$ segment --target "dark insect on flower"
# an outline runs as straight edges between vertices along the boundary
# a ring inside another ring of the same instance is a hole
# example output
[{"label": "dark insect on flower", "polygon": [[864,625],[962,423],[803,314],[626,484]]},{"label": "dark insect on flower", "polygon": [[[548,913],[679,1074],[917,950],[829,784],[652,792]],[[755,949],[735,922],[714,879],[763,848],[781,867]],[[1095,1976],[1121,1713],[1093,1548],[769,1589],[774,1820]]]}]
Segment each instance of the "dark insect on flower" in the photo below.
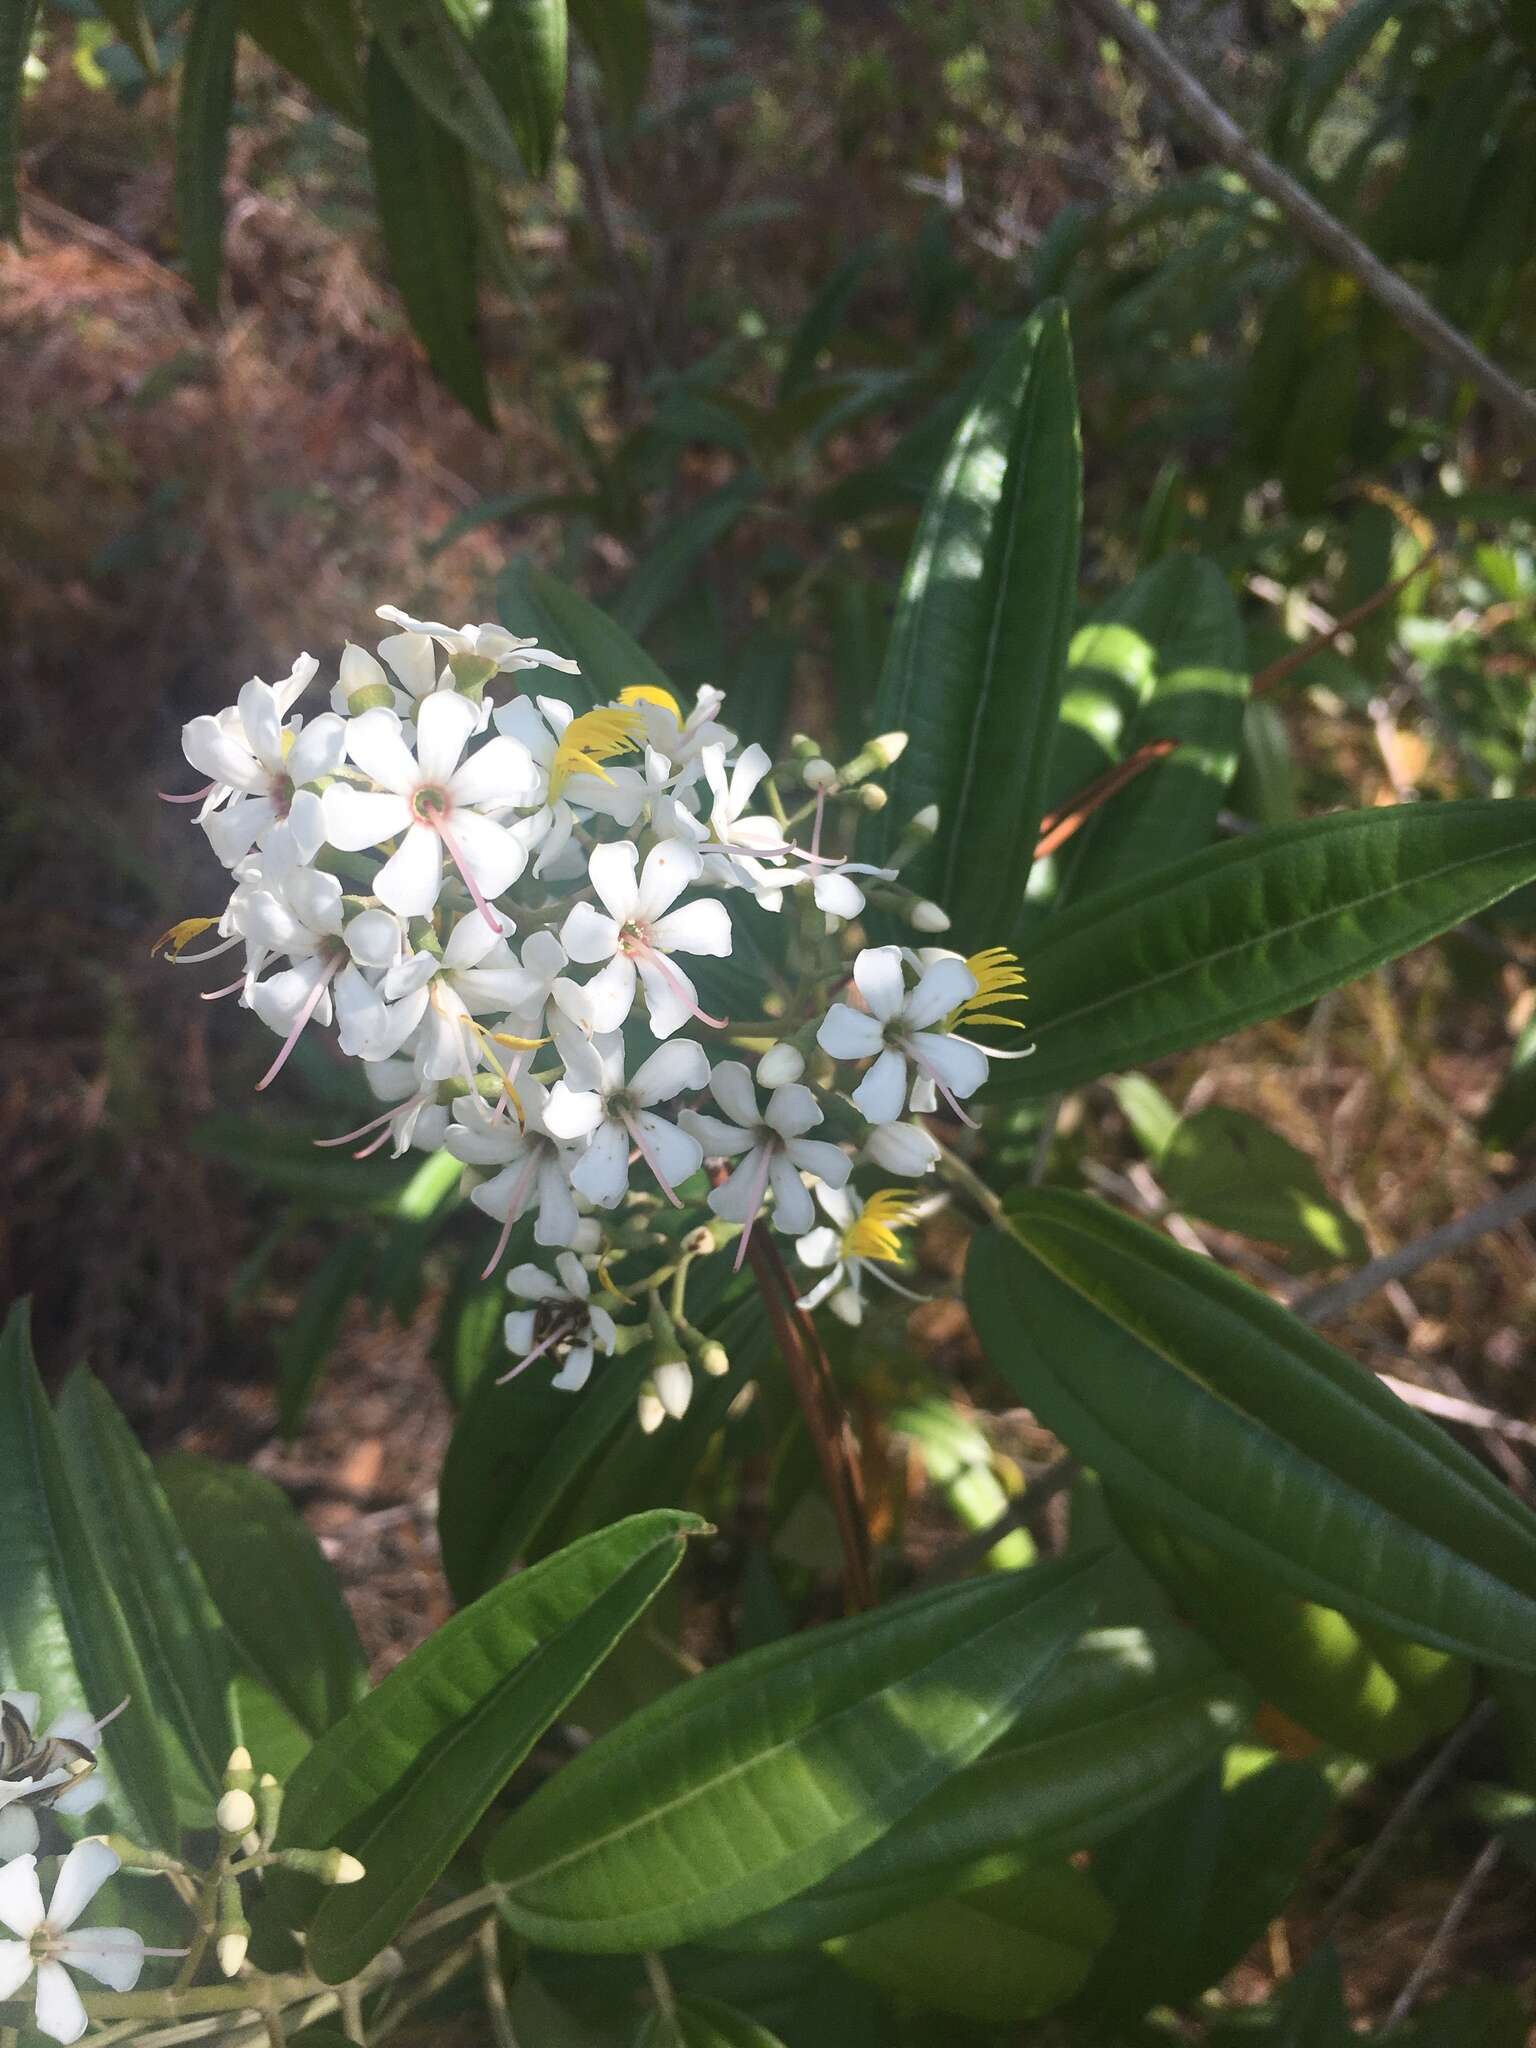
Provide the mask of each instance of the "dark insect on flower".
[{"label": "dark insect on flower", "polygon": [[37,1810],[50,1807],[77,1813],[95,1802],[95,1788],[87,1783],[96,1770],[102,1723],[80,1710],[61,1714],[40,1736],[33,1732],[40,1713],[40,1697],[29,1692],[0,1692],[0,1861],[33,1852],[38,1843]]}]

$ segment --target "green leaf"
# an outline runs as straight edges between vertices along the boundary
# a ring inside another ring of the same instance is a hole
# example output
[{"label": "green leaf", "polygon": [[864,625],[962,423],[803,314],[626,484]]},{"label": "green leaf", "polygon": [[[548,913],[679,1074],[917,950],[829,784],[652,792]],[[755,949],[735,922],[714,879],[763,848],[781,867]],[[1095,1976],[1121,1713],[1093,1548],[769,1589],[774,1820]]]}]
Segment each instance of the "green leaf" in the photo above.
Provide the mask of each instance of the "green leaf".
[{"label": "green leaf", "polygon": [[780,1903],[880,1839],[910,1807],[993,1742],[1086,1621],[1092,1590],[1079,1566],[1052,1566],[947,1588],[748,1653],[656,1702],[589,1747],[524,1805],[489,1846],[486,1875],[506,1888],[502,1908],[513,1929],[541,1945],[599,1953],[667,1946],[713,1932]]},{"label": "green leaf", "polygon": [[1279,1245],[1310,1265],[1365,1261],[1370,1251],[1359,1225],[1335,1203],[1311,1159],[1265,1125],[1241,1111],[1212,1103],[1179,1122],[1154,1160],[1160,1182],[1176,1209],[1231,1231]]},{"label": "green leaf", "polygon": [[348,0],[239,0],[240,26],[277,63],[326,106],[352,125],[361,126],[364,118],[363,73],[358,59],[356,26]]},{"label": "green leaf", "polygon": [[1337,1953],[1327,1945],[1309,1959],[1305,1967],[1285,1986],[1281,2002],[1281,2018],[1275,2033],[1274,2048],[1353,2048],[1358,2038],[1350,2025]]},{"label": "green leaf", "polygon": [[836,269],[816,293],[791,338],[779,376],[777,396],[781,405],[813,383],[820,357],[835,338],[846,313],[869,269],[887,252],[884,240],[876,238],[862,243]]},{"label": "green leaf", "polygon": [[1467,1709],[1472,1673],[1465,1663],[1365,1624],[1353,1624],[1336,1610],[1299,1598],[1267,1576],[1237,1567],[1205,1545],[1169,1529],[1122,1501],[1110,1500],[1111,1513],[1138,1557],[1167,1589],[1178,1608],[1261,1692],[1265,1700],[1318,1739],[1374,1761],[1398,1760],[1455,1724]]},{"label": "green leaf", "polygon": [[86,1531],[122,1611],[144,1672],[145,1691],[138,1704],[162,1729],[173,1785],[187,1826],[205,1827],[222,1788],[225,1765],[235,1740],[229,1702],[232,1666],[223,1627],[207,1589],[187,1550],[150,1462],[105,1389],[82,1368],[70,1378],[58,1407],[59,1439]]},{"label": "green leaf", "polygon": [[570,15],[594,59],[619,112],[627,118],[633,114],[642,99],[650,67],[651,39],[646,0],[570,0]]},{"label": "green leaf", "polygon": [[896,1998],[987,2025],[1014,2025],[1055,2009],[1076,1993],[1113,1924],[1113,1914],[1089,1877],[1066,1862],[1025,1871],[1003,1882],[924,1904],[829,1944],[830,1952],[849,1971]]},{"label": "green leaf", "polygon": [[1077,1850],[1128,1825],[1213,1761],[1247,1724],[1256,1696],[1190,1630],[1114,1628],[1084,1634],[1022,1708],[1010,1729],[986,1754],[952,1775],[870,1848],[778,1908],[732,1928],[724,1938],[733,1949],[785,1949],[824,1940],[913,1904],[1009,1877],[1027,1863]]},{"label": "green leaf", "polygon": [[1511,1054],[1509,1070],[1479,1124],[1480,1134],[1486,1143],[1502,1149],[1515,1149],[1536,1123],[1536,1015],[1533,1015],[1520,1034]]},{"label": "green leaf", "polygon": [[714,1999],[687,1997],[678,2000],[673,2014],[656,2011],[644,2021],[634,2038],[633,2048],[784,2048],[781,2039],[743,2014]]},{"label": "green leaf", "polygon": [[1113,1491],[1242,1566],[1257,1568],[1307,1598],[1440,1649],[1520,1670],[1536,1671],[1536,1520],[1482,1464],[1289,1313],[1215,1266],[1088,1197],[1042,1191],[1019,1194],[1010,1204],[1008,1225],[972,1240],[965,1292],[988,1362]]},{"label": "green leaf", "polygon": [[368,140],[380,222],[390,266],[412,324],[438,377],[481,424],[494,424],[479,347],[475,227],[468,162],[456,137],[406,84],[392,59],[396,45],[386,37],[371,48],[366,79]]},{"label": "green leaf", "polygon": [[688,1536],[709,1527],[694,1516],[664,1509],[599,1532],[501,1585],[432,1635],[314,1747],[287,1788],[279,1840],[283,1846],[342,1846],[361,1859],[368,1873],[360,1883],[328,1891],[309,1930],[307,1955],[324,1981],[340,1982],[356,1973],[390,1940],[447,1865],[530,1748],[676,1570]]},{"label": "green leaf", "polygon": [[1272,1761],[1224,1791],[1214,1770],[1179,1797],[1100,1849],[1094,1873],[1117,1916],[1116,1930],[1098,1957],[1077,2009],[1094,2019],[1128,2020],[1155,2004],[1181,2005],[1220,1980],[1282,1911],[1332,1811],[1333,1796],[1326,1777],[1312,1765]]},{"label": "green leaf", "polygon": [[999,908],[1022,903],[1041,815],[1049,737],[1055,725],[1076,593],[1081,460],[1069,340],[1063,310],[1050,306],[1035,316],[998,358],[954,438],[946,465],[927,500],[900,594],[873,718],[877,729],[908,732],[908,748],[886,780],[890,803],[860,826],[861,857],[880,863],[919,808],[939,806],[939,832],[903,878],[949,910],[961,950],[997,940]]},{"label": "green leaf", "polygon": [[[1126,758],[1151,741],[1175,740],[1178,746],[1107,803],[1066,847],[1057,900],[1085,898],[1125,877],[1142,876],[1208,844],[1214,833],[1218,810],[1237,766],[1248,685],[1242,624],[1228,582],[1213,564],[1192,554],[1177,554],[1146,570],[1074,640],[1062,715],[1063,727],[1086,714],[1083,702],[1096,667],[1107,665],[1129,705],[1112,758]],[[1058,792],[1053,774],[1052,797],[1070,798],[1089,778]]]},{"label": "green leaf", "polygon": [[16,182],[22,90],[37,11],[37,0],[0,0],[0,232],[14,242],[20,243],[20,213]]},{"label": "green leaf", "polygon": [[366,1675],[356,1633],[335,1577],[314,1539],[279,1487],[259,1474],[187,1453],[175,1453],[160,1461],[157,1472],[187,1546],[211,1592],[238,1658],[311,1735],[320,1735],[350,1709],[366,1690]]},{"label": "green leaf", "polygon": [[1029,950],[1031,1058],[1010,1063],[991,1092],[1047,1094],[1211,1040],[1295,1008],[1430,939],[1536,877],[1536,800],[1406,804],[1273,827],[1192,855],[1161,871],[1153,893],[1136,876],[1051,918]]},{"label": "green leaf", "polygon": [[[455,138],[471,153],[503,175],[520,180],[524,167],[512,127],[496,91],[480,65],[465,32],[478,27],[476,6],[455,0],[366,0],[366,12],[398,80],[398,90],[413,97],[430,121]],[[370,101],[372,97],[374,60],[370,57]],[[370,109],[370,131],[376,129],[376,116]]]},{"label": "green leaf", "polygon": [[126,1699],[130,1709],[116,1721],[100,1760],[103,1785],[116,1825],[153,1845],[175,1850],[181,1838],[157,1718],[148,1708],[148,1683],[128,1625],[102,1567],[67,1474],[56,1427],[32,1357],[27,1310],[13,1307],[0,1337],[0,1653],[11,1684],[41,1694],[45,1724],[69,1710],[105,1716]]},{"label": "green leaf", "polygon": [[566,0],[476,0],[470,12],[479,21],[470,46],[509,120],[522,161],[533,178],[544,178],[549,168],[564,107],[566,84],[567,38]]},{"label": "green leaf", "polygon": [[614,617],[630,634],[642,635],[700,571],[703,558],[725,536],[764,489],[761,477],[750,471],[735,478],[668,522],[662,538],[637,564],[614,603]]},{"label": "green leaf", "polygon": [[326,1256],[307,1283],[277,1348],[279,1432],[290,1441],[299,1431],[330,1354],[338,1338],[347,1307],[364,1286],[376,1250],[369,1236],[359,1233],[346,1238]]},{"label": "green leaf", "polygon": [[227,161],[239,0],[195,0],[187,33],[177,116],[175,192],[180,241],[189,276],[202,304],[215,311],[222,263],[223,206],[222,181]]},{"label": "green leaf", "polygon": [[558,676],[551,689],[580,712],[617,695],[623,688],[644,685],[665,689],[676,696],[676,687],[626,630],[556,578],[524,558],[511,562],[496,583],[498,617],[514,632],[536,634],[543,645],[579,662],[580,677]]}]

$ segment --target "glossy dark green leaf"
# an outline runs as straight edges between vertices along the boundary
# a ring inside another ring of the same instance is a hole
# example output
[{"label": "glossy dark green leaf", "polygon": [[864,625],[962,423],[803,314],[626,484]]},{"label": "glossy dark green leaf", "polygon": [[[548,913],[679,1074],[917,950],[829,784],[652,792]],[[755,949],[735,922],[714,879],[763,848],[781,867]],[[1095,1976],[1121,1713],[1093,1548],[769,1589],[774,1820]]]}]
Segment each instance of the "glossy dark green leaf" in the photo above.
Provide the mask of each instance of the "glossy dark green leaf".
[{"label": "glossy dark green leaf", "polygon": [[1333,1199],[1310,1158],[1253,1116],[1225,1105],[1209,1104],[1179,1122],[1153,1160],[1160,1183],[1176,1209],[1225,1229],[1280,1245],[1294,1255],[1293,1266],[1365,1261],[1370,1251],[1361,1227]]},{"label": "glossy dark green leaf", "polygon": [[19,243],[20,215],[16,183],[22,89],[37,12],[37,0],[0,0],[0,233]]},{"label": "glossy dark green leaf", "polygon": [[499,618],[514,632],[537,635],[543,645],[580,663],[580,676],[553,675],[547,692],[569,701],[578,712],[615,697],[623,688],[645,685],[677,693],[665,674],[624,628],[552,575],[522,557],[510,564],[497,581],[497,605]]},{"label": "glossy dark green leaf", "polygon": [[1022,903],[1043,802],[1048,741],[1055,724],[1076,597],[1081,461],[1070,349],[1064,314],[1055,306],[1038,314],[999,356],[956,435],[943,471],[928,498],[903,583],[874,712],[876,730],[904,730],[910,743],[886,781],[890,803],[860,827],[862,856],[879,862],[918,809],[937,804],[941,823],[931,846],[903,877],[950,912],[961,949],[998,940],[998,907]]},{"label": "glossy dark green leaf", "polygon": [[490,1845],[486,1874],[505,1888],[503,1910],[514,1929],[540,1945],[599,1953],[667,1946],[711,1933],[779,1904],[880,1839],[912,1805],[990,1746],[1083,1626],[1092,1600],[1091,1570],[1063,1565],[992,1577],[934,1592],[743,1655],[660,1700],[587,1749],[523,1806]]},{"label": "glossy dark green leaf", "polygon": [[570,0],[570,14],[575,26],[597,64],[606,87],[621,115],[632,116],[644,93],[650,65],[651,37],[646,0]]},{"label": "glossy dark green leaf", "polygon": [[240,0],[240,26],[271,58],[294,77],[322,103],[350,123],[361,126],[364,116],[363,72],[358,53],[357,24],[348,0]]},{"label": "glossy dark green leaf", "polygon": [[191,281],[205,307],[216,308],[222,263],[223,207],[222,182],[227,158],[233,95],[234,52],[239,21],[239,0],[195,0],[187,33],[178,106],[176,152],[176,205],[182,252]]},{"label": "glossy dark green leaf", "polygon": [[[433,123],[458,140],[467,151],[506,177],[520,178],[524,167],[511,123],[492,83],[478,61],[468,38],[481,26],[473,0],[367,0],[365,10],[403,90],[415,99]],[[376,152],[379,144],[374,133],[381,110],[370,109],[370,131]],[[370,58],[370,98],[372,94],[374,61]]]},{"label": "glossy dark green leaf", "polygon": [[829,1944],[830,1951],[843,1966],[893,1997],[985,2025],[1013,2025],[1060,2007],[1078,1990],[1113,1924],[1113,1914],[1089,1876],[1064,1861],[1023,1871],[1004,1881],[915,1907]]},{"label": "glossy dark green leaf", "polygon": [[544,178],[551,162],[565,101],[567,49],[566,0],[473,0],[472,17],[477,23],[471,42],[473,53],[508,117],[523,162],[531,176]]},{"label": "glossy dark green leaf", "polygon": [[360,1969],[387,1943],[442,1872],[518,1764],[681,1562],[686,1536],[708,1528],[696,1517],[663,1509],[603,1530],[497,1587],[428,1638],[314,1747],[287,1788],[279,1840],[284,1846],[342,1846],[360,1858],[368,1874],[358,1883],[328,1891],[308,1932],[310,1965],[327,1981],[340,1982]]},{"label": "glossy dark green leaf", "polygon": [[40,1694],[45,1725],[67,1710],[106,1716],[126,1699],[130,1709],[116,1720],[99,1757],[103,1788],[116,1825],[152,1845],[175,1850],[180,1838],[167,1761],[155,1715],[148,1709],[149,1687],[132,1634],[95,1549],[64,1464],[57,1429],[33,1361],[26,1308],[12,1308],[0,1339],[0,1648],[9,1685]]},{"label": "glossy dark green leaf", "polygon": [[1265,1700],[1319,1740],[1378,1762],[1402,1758],[1461,1719],[1471,1694],[1471,1668],[1464,1662],[1365,1624],[1353,1624],[1336,1610],[1301,1599],[1266,1576],[1244,1569],[1124,1503],[1110,1500],[1117,1524],[1143,1563],[1167,1589],[1178,1610],[1258,1688]]},{"label": "glossy dark green leaf", "polygon": [[71,1377],[58,1407],[59,1440],[83,1520],[96,1555],[121,1608],[144,1673],[143,1711],[153,1715],[162,1733],[173,1787],[187,1825],[207,1827],[235,1736],[230,1710],[232,1664],[223,1626],[201,1575],[190,1557],[151,1464],[105,1389],[82,1368]]},{"label": "glossy dark green leaf", "polygon": [[1128,877],[1144,875],[1206,845],[1214,834],[1218,810],[1237,766],[1248,683],[1241,621],[1228,582],[1212,563],[1184,552],[1160,561],[1141,575],[1074,638],[1062,713],[1063,728],[1084,715],[1096,669],[1108,668],[1119,687],[1111,701],[1128,706],[1117,728],[1113,759],[1125,759],[1150,742],[1174,740],[1177,747],[1109,801],[1064,849],[1059,900],[1079,900]]},{"label": "glossy dark green leaf", "polygon": [[157,1473],[186,1544],[220,1612],[236,1656],[312,1736],[322,1733],[354,1705],[366,1689],[366,1675],[356,1633],[337,1582],[316,1542],[280,1488],[256,1472],[185,1453],[175,1453],[159,1462]]},{"label": "glossy dark green leaf", "polygon": [[993,1094],[1052,1093],[1283,1014],[1417,946],[1536,878],[1536,800],[1414,804],[1336,815],[1263,830],[1192,855],[1161,871],[1154,892],[1135,876],[1054,916],[1028,949],[1029,1024],[1036,1055],[1009,1064],[991,1085]]},{"label": "glossy dark green leaf", "polygon": [[835,1936],[914,1904],[1008,1877],[1028,1863],[1082,1848],[1125,1826],[1164,1800],[1237,1738],[1257,1704],[1254,1692],[1187,1629],[1118,1628],[1089,1631],[1063,1658],[992,1749],[945,1781],[876,1843],[818,1884],[723,1936],[731,1948],[782,1950]]},{"label": "glossy dark green leaf", "polygon": [[1115,1931],[1100,1953],[1078,2005],[1091,2025],[1104,2019],[1128,2020],[1157,2004],[1181,2005],[1221,1979],[1284,1907],[1329,1818],[1334,1798],[1324,1774],[1312,1765],[1274,1761],[1224,1791],[1216,1770],[1099,1850],[1094,1873],[1118,1919]]},{"label": "glossy dark green leaf", "polygon": [[673,2013],[654,2012],[646,2018],[634,2037],[633,2048],[784,2048],[780,2038],[743,2014],[714,1999],[687,1997],[677,2000]]},{"label": "glossy dark green leaf", "polygon": [[461,143],[402,78],[394,43],[385,39],[372,46],[367,67],[367,122],[370,156],[381,227],[392,272],[414,328],[438,377],[476,419],[493,424],[478,338],[476,235],[469,168]]},{"label": "glossy dark green leaf", "polygon": [[972,1240],[965,1293],[989,1363],[1113,1492],[1240,1565],[1255,1567],[1303,1596],[1439,1649],[1524,1671],[1536,1671],[1536,1517],[1447,1435],[1267,1297],[1145,1227],[1086,1197],[1036,1190],[1011,1199],[1007,1224]]}]

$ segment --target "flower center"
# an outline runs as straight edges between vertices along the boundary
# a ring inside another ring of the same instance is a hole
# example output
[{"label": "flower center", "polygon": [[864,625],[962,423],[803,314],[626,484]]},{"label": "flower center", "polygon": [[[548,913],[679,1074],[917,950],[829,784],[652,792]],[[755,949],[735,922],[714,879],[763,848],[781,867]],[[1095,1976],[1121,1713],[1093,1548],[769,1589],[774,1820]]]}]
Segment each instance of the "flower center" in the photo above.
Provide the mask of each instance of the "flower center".
[{"label": "flower center", "polygon": [[620,950],[627,955],[643,954],[654,949],[649,925],[638,919],[631,919],[621,926],[619,937]]},{"label": "flower center", "polygon": [[414,816],[423,823],[434,824],[448,816],[451,810],[451,803],[447,792],[439,786],[426,785],[419,788],[412,794],[411,805]]},{"label": "flower center", "polygon": [[289,815],[296,791],[296,787],[291,776],[284,772],[273,777],[271,787],[271,798],[278,817],[285,818]]}]

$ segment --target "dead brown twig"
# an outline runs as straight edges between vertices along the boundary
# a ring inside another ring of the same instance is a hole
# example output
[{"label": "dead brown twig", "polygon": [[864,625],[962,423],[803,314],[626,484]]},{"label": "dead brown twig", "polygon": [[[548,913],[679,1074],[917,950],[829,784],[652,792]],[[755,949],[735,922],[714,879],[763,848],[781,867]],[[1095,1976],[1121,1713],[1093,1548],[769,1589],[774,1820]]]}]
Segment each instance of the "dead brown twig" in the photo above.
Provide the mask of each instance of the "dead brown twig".
[{"label": "dead brown twig", "polygon": [[1366,620],[1438,559],[1439,547],[1437,542],[1405,573],[1379,589],[1343,616],[1328,622],[1310,639],[1263,669],[1253,679],[1252,694],[1257,697],[1274,688],[1325,648]]},{"label": "dead brown twig", "polygon": [[1041,821],[1034,857],[1039,860],[1054,852],[1081,829],[1091,815],[1153,764],[1173,752],[1178,743],[1170,738],[1161,738],[1146,743],[1098,777],[1060,809],[1046,814]]}]

